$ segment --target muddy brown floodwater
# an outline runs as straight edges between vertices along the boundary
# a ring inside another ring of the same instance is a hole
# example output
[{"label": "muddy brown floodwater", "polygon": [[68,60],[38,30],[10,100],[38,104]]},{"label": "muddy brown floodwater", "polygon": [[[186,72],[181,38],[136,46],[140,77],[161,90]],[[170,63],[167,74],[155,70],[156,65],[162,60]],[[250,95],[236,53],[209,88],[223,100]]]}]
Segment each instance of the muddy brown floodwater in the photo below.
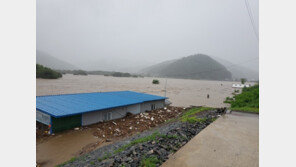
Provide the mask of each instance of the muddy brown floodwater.
[{"label": "muddy brown floodwater", "polygon": [[[165,94],[165,78],[152,78],[148,77],[142,78],[110,77],[98,75],[79,76],[68,74],[59,79],[37,79],[36,84],[37,96],[42,95],[64,94],[71,93],[99,92],[128,90],[164,96]],[[172,103],[173,106],[188,107],[191,105],[199,106],[203,105],[213,107],[225,107],[228,105],[223,103],[226,97],[231,95],[234,90],[231,84],[239,82],[217,81],[191,80],[186,79],[167,79],[167,91],[166,95]],[[93,130],[87,130],[85,131],[74,131],[57,134],[48,138],[47,140],[37,140],[36,153],[37,151],[37,162],[43,167],[47,167],[56,165],[66,161],[75,156],[79,150],[80,150],[84,147],[93,143],[100,142],[101,139],[97,138],[92,134]],[[157,79],[161,82],[158,85],[152,84],[152,79]],[[206,97],[209,93],[209,98]]]},{"label": "muddy brown floodwater", "polygon": [[[157,78],[161,83],[157,85],[152,83],[153,78],[148,77],[142,78],[138,78],[116,77],[96,75],[79,76],[70,74],[65,74],[62,78],[58,79],[38,79],[36,84],[37,88],[37,95],[46,95],[59,94],[76,93],[95,92],[118,91],[128,90],[140,92],[153,94],[163,96],[165,95],[165,78]],[[219,81],[191,80],[187,79],[167,79],[167,95],[174,106],[187,107],[191,105],[202,105],[214,107],[222,107],[227,106],[223,102],[227,96],[230,96],[233,91],[232,84],[239,82]],[[207,99],[207,94],[209,94],[209,99]]]},{"label": "muddy brown floodwater", "polygon": [[38,164],[42,167],[51,167],[57,165],[66,161],[70,159],[76,155],[78,151],[88,144],[96,142],[99,142],[99,139],[94,137],[92,134],[92,131],[88,130],[84,131],[72,131],[64,133],[59,134],[55,136],[50,137],[48,140],[44,141],[37,140],[36,143],[36,156]]}]

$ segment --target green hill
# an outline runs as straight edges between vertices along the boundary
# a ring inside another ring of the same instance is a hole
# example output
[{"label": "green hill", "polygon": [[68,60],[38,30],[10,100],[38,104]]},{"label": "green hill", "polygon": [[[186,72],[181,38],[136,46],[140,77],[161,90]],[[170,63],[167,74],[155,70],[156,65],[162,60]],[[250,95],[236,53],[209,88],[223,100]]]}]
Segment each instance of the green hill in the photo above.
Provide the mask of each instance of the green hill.
[{"label": "green hill", "polygon": [[175,60],[167,61],[147,68],[142,71],[143,74],[159,77],[181,78],[188,79],[194,79],[217,80],[231,80],[232,78],[232,74],[221,64],[210,57],[206,55],[202,54],[197,54],[195,55],[194,55]]},{"label": "green hill", "polygon": [[62,77],[62,74],[51,69],[38,64],[36,64],[36,78],[52,79],[56,79]]}]

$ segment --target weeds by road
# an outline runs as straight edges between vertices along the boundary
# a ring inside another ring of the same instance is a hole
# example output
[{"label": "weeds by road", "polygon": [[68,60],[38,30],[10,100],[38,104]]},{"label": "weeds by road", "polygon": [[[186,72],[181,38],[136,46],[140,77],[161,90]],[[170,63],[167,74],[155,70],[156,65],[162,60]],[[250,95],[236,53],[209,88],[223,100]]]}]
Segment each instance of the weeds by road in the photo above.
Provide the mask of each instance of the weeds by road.
[{"label": "weeds by road", "polygon": [[254,86],[247,88],[246,87],[242,89],[242,93],[234,96],[233,98],[227,97],[224,103],[228,103],[231,104],[231,110],[236,111],[242,111],[255,113],[259,113],[259,85],[254,85]]}]

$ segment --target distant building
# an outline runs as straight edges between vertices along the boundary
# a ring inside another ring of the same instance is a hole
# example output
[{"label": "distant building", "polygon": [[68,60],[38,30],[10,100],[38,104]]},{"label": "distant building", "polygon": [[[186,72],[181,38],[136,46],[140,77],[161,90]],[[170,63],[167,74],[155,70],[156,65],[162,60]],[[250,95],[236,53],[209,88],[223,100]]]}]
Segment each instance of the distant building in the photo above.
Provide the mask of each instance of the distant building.
[{"label": "distant building", "polygon": [[235,88],[239,88],[250,87],[252,85],[248,84],[233,84],[232,87]]},{"label": "distant building", "polygon": [[57,132],[77,127],[120,118],[124,117],[128,112],[134,114],[138,114],[138,113],[152,110],[164,107],[166,97],[157,96],[148,94],[129,91],[119,91],[117,92],[89,93],[71,94],[58,95],[38,96],[36,98],[36,120],[41,123],[46,125],[50,125],[50,133]]}]

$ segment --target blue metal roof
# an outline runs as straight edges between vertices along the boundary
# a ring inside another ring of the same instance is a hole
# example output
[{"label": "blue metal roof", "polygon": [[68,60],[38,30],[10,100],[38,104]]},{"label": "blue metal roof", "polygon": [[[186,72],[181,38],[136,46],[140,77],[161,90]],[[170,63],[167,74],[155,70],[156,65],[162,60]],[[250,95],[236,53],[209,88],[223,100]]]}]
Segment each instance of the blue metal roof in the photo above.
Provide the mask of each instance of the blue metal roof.
[{"label": "blue metal roof", "polygon": [[98,93],[100,92],[92,93],[69,94],[59,95],[37,96],[36,99],[36,109],[40,111],[55,117],[61,117],[79,114],[88,112],[101,110],[130,105],[135,104],[142,103],[148,101],[167,99],[164,97],[130,91],[118,91],[116,92],[106,92]]}]

